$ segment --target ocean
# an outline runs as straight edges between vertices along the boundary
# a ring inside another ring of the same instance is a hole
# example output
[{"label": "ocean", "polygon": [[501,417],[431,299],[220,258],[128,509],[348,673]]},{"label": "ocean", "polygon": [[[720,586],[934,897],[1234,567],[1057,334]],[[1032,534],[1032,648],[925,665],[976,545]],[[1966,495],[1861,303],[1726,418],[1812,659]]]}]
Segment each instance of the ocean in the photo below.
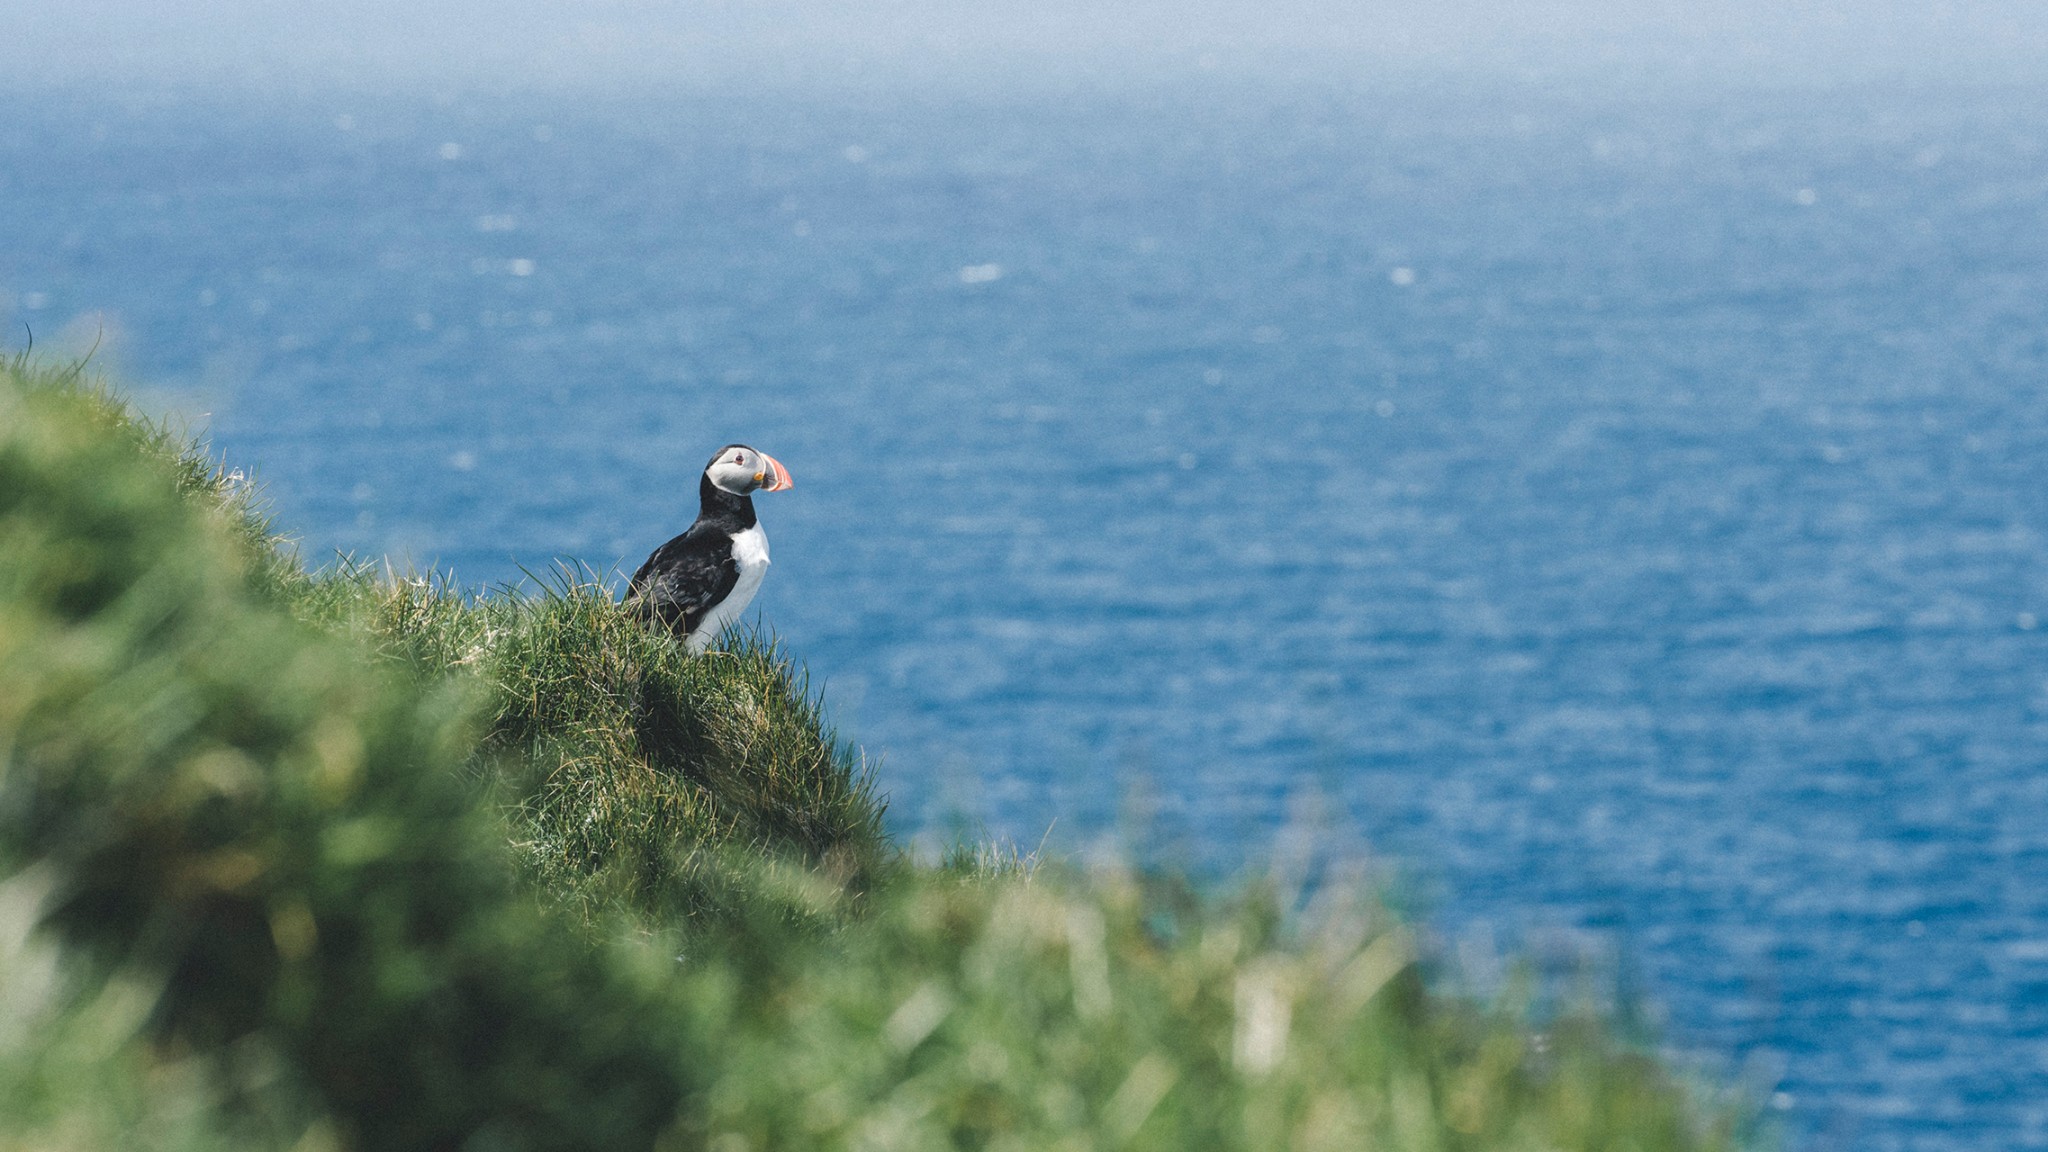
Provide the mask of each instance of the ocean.
[{"label": "ocean", "polygon": [[797,488],[758,501],[776,561],[754,611],[809,667],[846,735],[875,758],[897,832],[923,843],[966,832],[1082,858],[1114,842],[1211,876],[1265,868],[1303,832],[1369,855],[1475,988],[1515,956],[1563,971],[1590,959],[1668,1048],[1718,1082],[1745,1085],[1802,1149],[2048,1149],[2048,89],[2021,87],[1677,88],[1190,79],[1018,91],[855,88],[589,96],[11,92],[0,125],[0,312],[12,347],[83,350],[259,478],[310,560],[345,552],[450,572],[467,586],[519,585],[569,559],[617,576],[692,519],[698,470],[720,444],[747,441],[787,463]]}]

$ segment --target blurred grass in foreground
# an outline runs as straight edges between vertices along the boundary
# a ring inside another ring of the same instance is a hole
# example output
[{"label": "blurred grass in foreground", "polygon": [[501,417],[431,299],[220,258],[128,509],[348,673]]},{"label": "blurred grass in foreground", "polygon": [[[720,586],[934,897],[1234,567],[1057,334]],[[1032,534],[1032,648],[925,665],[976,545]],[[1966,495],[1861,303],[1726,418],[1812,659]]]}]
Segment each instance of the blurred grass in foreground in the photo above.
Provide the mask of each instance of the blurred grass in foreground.
[{"label": "blurred grass in foreground", "polygon": [[827,727],[799,672],[771,645],[746,638],[698,659],[637,628],[588,582],[566,579],[540,597],[474,597],[353,566],[311,575],[272,537],[247,487],[68,373],[0,365],[0,1001],[0,1148],[1326,1149],[1708,1149],[1738,1144],[1738,1112],[1686,1087],[1591,1013],[1526,1014],[1430,992],[1418,974],[1408,933],[1359,887],[1329,886],[1308,914],[1283,916],[1257,883],[1223,897],[1136,872],[914,864],[887,844],[870,777]]}]

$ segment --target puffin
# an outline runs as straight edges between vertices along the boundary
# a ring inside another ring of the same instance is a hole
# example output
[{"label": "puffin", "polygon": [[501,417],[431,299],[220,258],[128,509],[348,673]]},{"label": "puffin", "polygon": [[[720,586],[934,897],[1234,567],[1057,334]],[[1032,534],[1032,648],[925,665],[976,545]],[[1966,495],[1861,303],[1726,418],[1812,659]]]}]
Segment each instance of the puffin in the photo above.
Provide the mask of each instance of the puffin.
[{"label": "puffin", "polygon": [[758,590],[770,562],[767,539],[755,513],[752,496],[755,491],[778,492],[794,487],[788,469],[769,455],[744,444],[728,444],[711,458],[700,479],[700,514],[687,530],[655,550],[631,577],[626,604],[642,621],[668,629],[693,654],[700,654],[743,612]]}]

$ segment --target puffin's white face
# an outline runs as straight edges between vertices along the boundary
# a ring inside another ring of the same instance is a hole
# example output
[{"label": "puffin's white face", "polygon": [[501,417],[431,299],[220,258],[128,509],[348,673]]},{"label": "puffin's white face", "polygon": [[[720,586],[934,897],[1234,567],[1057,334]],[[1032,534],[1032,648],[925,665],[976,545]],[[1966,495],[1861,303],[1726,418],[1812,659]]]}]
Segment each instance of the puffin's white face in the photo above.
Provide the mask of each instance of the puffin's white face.
[{"label": "puffin's white face", "polygon": [[793,482],[787,469],[773,458],[746,445],[728,445],[706,467],[706,474],[715,486],[735,495],[745,495],[757,490],[768,491],[782,491],[793,487]]}]

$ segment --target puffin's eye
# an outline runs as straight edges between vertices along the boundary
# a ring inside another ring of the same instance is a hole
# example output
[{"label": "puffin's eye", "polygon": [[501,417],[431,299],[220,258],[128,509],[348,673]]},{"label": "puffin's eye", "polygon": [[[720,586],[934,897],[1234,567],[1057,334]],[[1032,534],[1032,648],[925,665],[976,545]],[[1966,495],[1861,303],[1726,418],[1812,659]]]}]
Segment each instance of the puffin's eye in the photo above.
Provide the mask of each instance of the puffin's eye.
[{"label": "puffin's eye", "polygon": [[735,455],[734,461],[735,465],[744,466],[746,461],[743,453]]}]

